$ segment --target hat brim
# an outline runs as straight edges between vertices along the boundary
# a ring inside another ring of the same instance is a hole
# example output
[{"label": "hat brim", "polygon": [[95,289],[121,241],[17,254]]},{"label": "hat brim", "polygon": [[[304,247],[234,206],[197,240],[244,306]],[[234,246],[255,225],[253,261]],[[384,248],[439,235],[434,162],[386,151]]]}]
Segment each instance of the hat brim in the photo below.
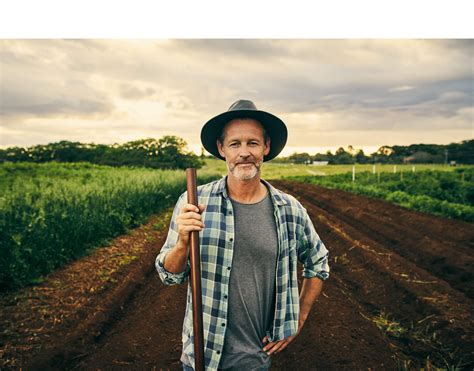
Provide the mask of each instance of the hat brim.
[{"label": "hat brim", "polygon": [[203,127],[201,131],[201,141],[205,149],[210,153],[220,159],[225,160],[220,154],[217,147],[217,140],[225,124],[234,119],[241,118],[251,118],[260,122],[264,127],[267,134],[270,138],[270,150],[268,155],[264,156],[263,162],[268,161],[276,157],[283,149],[286,144],[288,135],[287,127],[281,119],[270,113],[258,110],[244,110],[238,110],[228,111],[218,115],[208,121]]}]

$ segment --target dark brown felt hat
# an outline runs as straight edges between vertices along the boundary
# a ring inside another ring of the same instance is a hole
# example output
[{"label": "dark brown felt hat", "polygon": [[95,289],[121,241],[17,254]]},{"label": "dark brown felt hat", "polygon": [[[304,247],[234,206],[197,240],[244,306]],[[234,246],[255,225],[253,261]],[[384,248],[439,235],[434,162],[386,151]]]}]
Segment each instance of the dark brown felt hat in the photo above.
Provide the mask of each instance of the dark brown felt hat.
[{"label": "dark brown felt hat", "polygon": [[268,136],[270,137],[270,151],[268,155],[264,156],[264,161],[268,161],[276,157],[282,150],[286,144],[288,133],[287,128],[284,122],[273,114],[264,111],[258,110],[255,104],[249,100],[238,100],[231,105],[227,111],[216,116],[209,120],[203,127],[201,131],[201,141],[204,147],[207,151],[221,160],[225,160],[219,153],[217,146],[217,141],[225,124],[234,119],[241,118],[251,118],[260,122],[264,127]]}]

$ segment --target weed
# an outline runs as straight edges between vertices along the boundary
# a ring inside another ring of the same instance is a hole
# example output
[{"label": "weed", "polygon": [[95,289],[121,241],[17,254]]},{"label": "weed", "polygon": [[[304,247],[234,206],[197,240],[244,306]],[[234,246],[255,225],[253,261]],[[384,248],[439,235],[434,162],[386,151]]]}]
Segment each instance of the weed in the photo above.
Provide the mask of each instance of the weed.
[{"label": "weed", "polygon": [[388,335],[394,337],[398,338],[407,331],[401,326],[399,322],[390,319],[388,315],[382,311],[372,319],[379,329]]}]

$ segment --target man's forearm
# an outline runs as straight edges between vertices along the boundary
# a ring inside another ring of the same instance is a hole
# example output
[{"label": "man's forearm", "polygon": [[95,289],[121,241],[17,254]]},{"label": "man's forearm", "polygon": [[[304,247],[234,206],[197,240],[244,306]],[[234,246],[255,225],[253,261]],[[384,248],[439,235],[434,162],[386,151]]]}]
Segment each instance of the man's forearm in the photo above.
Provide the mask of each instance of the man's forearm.
[{"label": "man's forearm", "polygon": [[183,245],[179,243],[173,247],[167,254],[164,261],[163,265],[166,270],[172,273],[180,273],[184,271],[186,267],[188,255],[188,247]]},{"label": "man's forearm", "polygon": [[307,318],[314,303],[320,294],[322,290],[323,284],[323,280],[317,277],[311,278],[304,278],[300,295],[300,322],[301,324],[305,322]]}]

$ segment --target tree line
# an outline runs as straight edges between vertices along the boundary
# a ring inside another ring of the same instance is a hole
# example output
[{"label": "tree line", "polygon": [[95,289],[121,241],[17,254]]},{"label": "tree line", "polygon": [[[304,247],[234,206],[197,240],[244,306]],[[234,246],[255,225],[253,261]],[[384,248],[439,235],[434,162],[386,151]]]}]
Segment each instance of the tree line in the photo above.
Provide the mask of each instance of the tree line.
[{"label": "tree line", "polygon": [[352,146],[348,146],[347,151],[342,147],[338,148],[333,155],[331,151],[328,151],[324,154],[319,153],[312,155],[305,153],[296,153],[284,158],[277,158],[276,161],[306,164],[312,163],[318,161],[326,161],[330,164],[368,164],[375,163],[392,164],[415,163],[450,163],[453,161],[457,164],[474,164],[474,140],[466,140],[459,143],[452,143],[447,145],[427,144],[414,144],[407,146],[382,146],[375,152],[367,156],[362,149],[356,149]]},{"label": "tree line", "polygon": [[[37,145],[26,148],[22,147],[12,147],[5,149],[0,149],[0,162],[33,162],[40,163],[53,161],[60,162],[88,162],[102,165],[117,166],[135,166],[168,169],[184,169],[190,167],[201,168],[204,163],[204,153],[198,156],[191,152],[186,151],[187,142],[178,136],[165,136],[158,139],[150,138],[110,145],[100,144],[86,144],[78,142],[63,141],[42,145]],[[447,145],[425,144],[414,144],[407,146],[382,146],[375,152],[366,156],[363,150],[348,146],[347,150],[342,147],[336,150],[334,154],[330,151],[313,155],[306,153],[295,153],[287,157],[278,157],[275,162],[304,163],[308,164],[317,161],[326,161],[330,164],[365,164],[376,163],[391,164],[414,163],[449,163],[454,160],[457,164],[474,164],[474,140],[466,140],[459,143],[452,143]]]},{"label": "tree line", "polygon": [[159,139],[150,138],[112,145],[98,144],[86,144],[78,142],[63,141],[42,145],[37,145],[26,148],[20,147],[13,147],[0,150],[0,162],[32,162],[41,163],[54,161],[59,162],[88,162],[101,165],[118,166],[133,166],[166,169],[184,169],[190,167],[201,168],[205,161],[193,153],[186,151],[187,142],[176,136],[165,136]]}]

